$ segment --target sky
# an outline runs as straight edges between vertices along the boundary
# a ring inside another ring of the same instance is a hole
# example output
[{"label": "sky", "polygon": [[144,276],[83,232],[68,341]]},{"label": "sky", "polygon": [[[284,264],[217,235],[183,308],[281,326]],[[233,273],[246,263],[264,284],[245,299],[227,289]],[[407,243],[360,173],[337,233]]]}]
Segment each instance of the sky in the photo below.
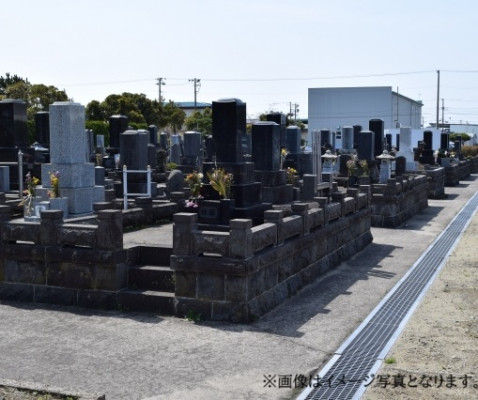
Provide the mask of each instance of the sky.
[{"label": "sky", "polygon": [[387,86],[407,97],[424,102],[422,112],[424,125],[435,122],[438,108],[440,122],[478,124],[478,54],[476,50],[478,3],[474,0],[402,0],[393,2],[381,0],[293,0],[200,0],[17,0],[13,1],[1,0],[0,25],[3,39],[0,49],[0,76],[10,73],[27,79],[33,84],[51,85],[65,90],[69,98],[86,106],[92,100],[103,101],[109,94],[142,93],[152,100],[159,97],[158,78],[162,78],[161,95],[167,101],[194,101],[194,79],[199,79],[196,101],[209,103],[222,98],[237,98],[246,103],[248,117],[252,118],[269,111],[288,113],[296,105],[298,118],[308,118],[308,89],[323,87]]}]

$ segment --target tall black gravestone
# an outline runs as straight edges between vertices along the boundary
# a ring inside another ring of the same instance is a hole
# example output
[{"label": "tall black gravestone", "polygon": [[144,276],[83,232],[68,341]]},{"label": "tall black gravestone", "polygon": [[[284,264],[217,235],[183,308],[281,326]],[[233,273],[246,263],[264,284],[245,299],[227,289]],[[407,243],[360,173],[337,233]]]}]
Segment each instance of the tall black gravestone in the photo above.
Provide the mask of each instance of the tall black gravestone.
[{"label": "tall black gravestone", "polygon": [[281,136],[280,125],[274,122],[259,122],[252,125],[252,160],[255,165],[255,180],[262,183],[262,199],[266,202],[278,204],[288,203],[292,201],[293,197],[292,185],[286,185],[286,171],[281,169],[281,153],[280,142]]},{"label": "tall black gravestone", "polygon": [[354,149],[357,149],[358,147],[358,138],[362,130],[362,126],[358,124],[354,125],[353,126],[354,146]]},{"label": "tall black gravestone", "polygon": [[357,151],[359,159],[370,161],[374,161],[374,137],[375,133],[370,130],[368,131],[361,131],[358,136],[357,145],[358,146]]},{"label": "tall black gravestone", "polygon": [[434,165],[435,164],[435,160],[433,152],[433,132],[429,130],[425,130],[423,134],[423,147],[421,151],[421,155],[419,157],[419,162],[422,164]]},{"label": "tall black gravestone", "polygon": [[286,115],[282,113],[271,113],[266,115],[266,120],[269,121],[277,123],[280,127],[280,147],[282,148],[286,147],[286,140],[287,142],[286,133]]},{"label": "tall black gravestone", "polygon": [[49,112],[43,111],[36,113],[34,118],[35,122],[35,139],[38,143],[44,147],[49,148],[50,142],[49,118]]},{"label": "tall black gravestone", "polygon": [[374,158],[382,154],[384,149],[384,121],[381,119],[370,119],[369,122],[369,130],[374,132]]},{"label": "tall black gravestone", "polygon": [[[34,166],[34,150],[28,146],[27,123],[27,106],[25,102],[21,100],[16,100],[9,99],[0,101],[0,162],[10,166],[9,171],[10,189],[18,189],[19,176],[18,178],[18,168],[15,168],[10,164],[18,161],[18,153],[20,149],[23,154],[24,171],[31,170]],[[40,171],[32,171],[35,176],[40,177]]]},{"label": "tall black gravestone", "polygon": [[120,135],[128,129],[128,118],[123,115],[114,115],[109,118],[109,147],[114,148],[120,148]]},{"label": "tall black gravestone", "polygon": [[[231,186],[231,196],[235,204],[233,216],[239,218],[250,218],[256,221],[263,219],[263,211],[271,206],[262,202],[261,193],[261,182],[256,182],[254,174],[254,162],[245,161],[243,150],[246,139],[246,104],[238,99],[221,99],[212,103],[212,132],[216,162],[204,162],[203,167],[204,176],[207,177],[207,173],[215,168],[222,168],[227,172],[233,174],[233,182]],[[208,183],[204,187],[205,195],[211,198],[219,197],[212,189]]]}]

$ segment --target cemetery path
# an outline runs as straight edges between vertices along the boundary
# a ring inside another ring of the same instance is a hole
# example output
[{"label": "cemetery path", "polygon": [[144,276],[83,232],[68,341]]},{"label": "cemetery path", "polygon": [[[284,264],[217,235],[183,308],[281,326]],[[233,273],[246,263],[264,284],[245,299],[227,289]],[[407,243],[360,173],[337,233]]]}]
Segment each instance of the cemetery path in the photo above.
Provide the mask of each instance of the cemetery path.
[{"label": "cemetery path", "polygon": [[[429,201],[429,207],[397,229],[372,228],[374,240],[371,245],[251,325],[210,322],[194,323],[184,319],[143,314],[97,311],[24,303],[0,304],[0,379],[34,382],[86,393],[106,393],[106,399],[169,399],[292,399],[301,392],[293,387],[301,374],[308,376],[320,370],[338,348],[422,254],[478,188],[477,174],[455,187],[447,188],[448,199]],[[476,282],[470,279],[476,270],[476,254],[465,251],[472,245],[476,248],[476,233],[478,218],[477,213],[463,238],[459,246],[441,273],[457,270],[457,274],[437,279],[437,291],[430,290],[423,303],[423,308],[429,301],[432,312],[419,318],[412,317],[401,336],[410,347],[400,348],[398,343],[390,354],[398,361],[389,367],[405,371],[434,371],[446,360],[447,371],[462,375],[470,371],[476,373],[476,324],[471,324],[473,314],[469,306],[476,307]],[[398,397],[398,392],[377,388],[377,393],[367,392],[364,398]],[[448,398],[454,394],[450,390],[442,390]],[[462,264],[468,268],[461,273],[458,267]],[[404,398],[410,398],[410,391],[404,390]],[[416,347],[417,339],[426,344]],[[441,296],[450,295],[447,303]],[[420,359],[429,364],[419,365]],[[418,333],[409,330],[416,326]],[[438,364],[430,364],[435,357]],[[464,356],[467,351],[472,359]],[[459,308],[454,311],[447,306]]]}]

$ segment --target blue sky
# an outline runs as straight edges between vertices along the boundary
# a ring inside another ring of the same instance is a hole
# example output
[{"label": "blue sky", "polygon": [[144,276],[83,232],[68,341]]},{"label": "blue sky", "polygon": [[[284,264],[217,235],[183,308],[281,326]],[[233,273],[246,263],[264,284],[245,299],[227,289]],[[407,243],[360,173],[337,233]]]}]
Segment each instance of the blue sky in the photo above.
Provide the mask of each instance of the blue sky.
[{"label": "blue sky", "polygon": [[23,0],[7,1],[3,0],[0,16],[2,36],[0,75],[9,72],[28,79],[32,83],[41,83],[65,89],[69,97],[84,105],[93,100],[101,101],[110,94],[126,92],[143,93],[150,98],[158,98],[157,77],[165,78],[162,94],[166,100],[192,101],[194,97],[192,78],[201,79],[197,101],[210,102],[221,98],[234,97],[246,101],[249,118],[267,111],[289,112],[290,102],[299,104],[299,117],[307,117],[308,87],[389,86],[410,98],[423,101],[424,124],[436,121],[437,93],[437,70],[440,70],[440,121],[442,117],[442,97],[444,101],[444,119],[449,122],[478,123],[478,63],[475,42],[478,37],[478,2],[471,0],[444,1],[404,0],[393,2],[378,0],[294,0],[247,0],[235,1],[213,0],[69,0]]}]

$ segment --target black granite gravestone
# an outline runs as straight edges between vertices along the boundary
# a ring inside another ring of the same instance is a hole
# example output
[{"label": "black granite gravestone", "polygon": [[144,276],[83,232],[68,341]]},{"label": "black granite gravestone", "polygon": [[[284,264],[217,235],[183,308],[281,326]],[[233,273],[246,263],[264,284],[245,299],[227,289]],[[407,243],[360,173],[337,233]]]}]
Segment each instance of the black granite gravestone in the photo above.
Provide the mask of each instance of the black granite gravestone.
[{"label": "black granite gravestone", "polygon": [[20,148],[28,146],[27,129],[27,111],[26,113],[27,106],[25,102],[20,100],[0,100],[0,148]]},{"label": "black granite gravestone", "polygon": [[369,130],[374,132],[374,158],[382,154],[384,149],[384,121],[381,119],[370,119],[369,122]]},{"label": "black granite gravestone", "polygon": [[246,128],[246,104],[238,99],[222,99],[217,101],[213,101],[212,108],[213,121],[212,122],[212,134],[214,138],[216,157],[217,162],[233,162],[237,163],[243,161],[244,157],[244,148],[247,147]]},{"label": "black granite gravestone", "polygon": [[361,131],[358,136],[357,145],[358,146],[357,151],[359,159],[370,161],[374,161],[374,139],[375,133],[370,130],[368,131]]},{"label": "black granite gravestone", "polygon": [[418,161],[422,164],[434,165],[435,161],[433,149],[433,132],[429,130],[425,130],[423,134],[423,147]]},{"label": "black granite gravestone", "polygon": [[47,148],[49,147],[50,141],[49,118],[49,112],[43,111],[35,113],[34,119],[35,123],[35,140],[41,145]]},{"label": "black granite gravestone", "polygon": [[270,113],[266,115],[266,120],[269,121],[277,123],[280,127],[280,147],[283,148],[287,146],[286,127],[286,115],[282,113]]},{"label": "black granite gravestone", "polygon": [[255,170],[279,171],[280,167],[280,133],[281,135],[280,125],[274,122],[259,122],[252,125],[252,160],[255,165]]},{"label": "black granite gravestone", "polygon": [[158,143],[158,131],[157,126],[153,125],[149,125],[148,128],[148,129],[150,136],[150,144],[153,144],[155,147]]},{"label": "black granite gravestone", "polygon": [[109,147],[114,148],[120,148],[120,135],[128,129],[128,118],[123,115],[114,115],[109,117]]},{"label": "black granite gravestone", "polygon": [[357,149],[358,147],[358,138],[363,128],[362,127],[360,124],[355,124],[357,125],[353,125],[354,146],[354,149]]},{"label": "black granite gravestone", "polygon": [[442,133],[440,136],[440,149],[447,150],[449,149],[450,135],[447,133]]}]

